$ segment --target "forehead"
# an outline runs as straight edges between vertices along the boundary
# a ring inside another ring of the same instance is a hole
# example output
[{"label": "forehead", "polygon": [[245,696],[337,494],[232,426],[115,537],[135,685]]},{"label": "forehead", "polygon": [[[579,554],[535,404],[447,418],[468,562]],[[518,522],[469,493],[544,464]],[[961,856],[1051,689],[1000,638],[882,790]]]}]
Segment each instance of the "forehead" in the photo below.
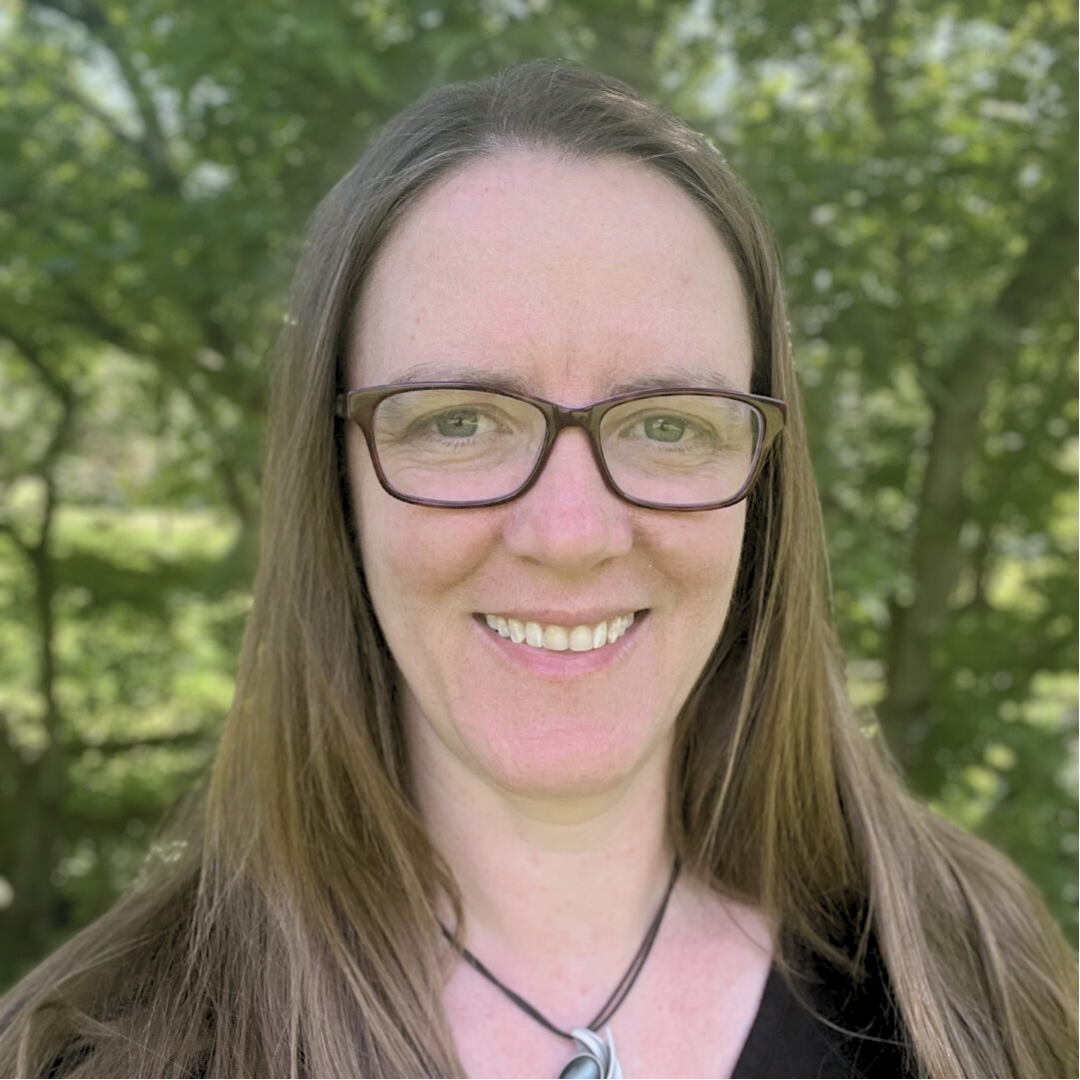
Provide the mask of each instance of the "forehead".
[{"label": "forehead", "polygon": [[739,277],[717,232],[702,209],[674,183],[641,163],[612,158],[583,163],[536,152],[516,152],[471,163],[421,196],[383,246],[362,290],[353,332],[349,377],[352,387],[420,379],[492,378],[559,401],[580,402],[603,397],[630,383],[658,382],[749,387],[753,345]]}]

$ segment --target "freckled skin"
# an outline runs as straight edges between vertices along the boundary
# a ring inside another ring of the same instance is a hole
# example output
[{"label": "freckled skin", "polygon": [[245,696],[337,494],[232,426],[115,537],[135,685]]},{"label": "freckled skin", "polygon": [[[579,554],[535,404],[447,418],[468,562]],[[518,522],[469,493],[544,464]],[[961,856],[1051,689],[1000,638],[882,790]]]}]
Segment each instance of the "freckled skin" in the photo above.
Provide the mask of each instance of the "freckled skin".
[{"label": "freckled skin", "polygon": [[[359,517],[360,552],[379,621],[403,676],[406,738],[428,763],[442,760],[501,791],[536,799],[601,794],[665,766],[674,720],[720,633],[733,588],[744,531],[744,505],[689,515],[628,506],[605,488],[582,431],[564,432],[535,488],[506,506],[457,510],[417,507],[395,500],[380,489],[359,431],[350,429],[349,460]],[[643,165],[617,159],[577,164],[534,152],[517,152],[469,165],[424,195],[382,249],[363,292],[351,360],[352,387],[394,382],[414,363],[445,362],[483,382],[484,372],[514,370],[534,394],[566,404],[589,403],[609,395],[611,386],[676,365],[718,370],[740,389],[750,389],[751,337],[738,276],[717,234],[701,210],[672,183]],[[489,612],[526,617],[535,609],[596,610],[614,613],[649,608],[636,639],[618,663],[573,679],[546,679],[508,663],[486,642],[473,614]]]}]

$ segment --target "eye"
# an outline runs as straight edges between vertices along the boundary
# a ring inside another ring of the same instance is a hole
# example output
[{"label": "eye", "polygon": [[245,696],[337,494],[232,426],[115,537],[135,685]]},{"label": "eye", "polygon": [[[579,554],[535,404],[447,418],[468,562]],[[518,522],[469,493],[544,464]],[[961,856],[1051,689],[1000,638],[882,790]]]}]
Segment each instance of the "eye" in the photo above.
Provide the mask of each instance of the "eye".
[{"label": "eye", "polygon": [[686,421],[672,416],[656,416],[646,418],[643,422],[644,435],[651,440],[670,443],[679,441],[685,434],[687,426]]},{"label": "eye", "polygon": [[715,445],[718,434],[712,423],[702,417],[667,411],[663,412],[646,409],[620,420],[618,435],[621,440],[630,444],[636,444],[640,450],[667,448],[673,450],[692,449],[696,451]]},{"label": "eye", "polygon": [[434,418],[434,422],[436,429],[441,436],[448,438],[467,438],[476,434],[484,418],[476,409],[458,409],[445,412]]},{"label": "eye", "polygon": [[506,434],[514,429],[508,417],[500,415],[494,410],[466,405],[456,405],[419,416],[411,421],[404,436],[410,442],[419,443],[431,440],[442,440],[446,443],[471,443]]}]

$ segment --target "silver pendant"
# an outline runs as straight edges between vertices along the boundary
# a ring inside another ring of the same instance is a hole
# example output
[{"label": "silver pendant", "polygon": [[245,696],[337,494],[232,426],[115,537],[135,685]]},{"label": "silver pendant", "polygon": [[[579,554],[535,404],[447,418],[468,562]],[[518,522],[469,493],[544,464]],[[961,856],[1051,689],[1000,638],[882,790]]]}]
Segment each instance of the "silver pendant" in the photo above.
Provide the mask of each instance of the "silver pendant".
[{"label": "silver pendant", "polygon": [[560,1074],[560,1080],[623,1080],[623,1073],[615,1052],[613,1037],[610,1028],[605,1030],[603,1037],[588,1028],[572,1028],[571,1032],[577,1045],[577,1051]]}]

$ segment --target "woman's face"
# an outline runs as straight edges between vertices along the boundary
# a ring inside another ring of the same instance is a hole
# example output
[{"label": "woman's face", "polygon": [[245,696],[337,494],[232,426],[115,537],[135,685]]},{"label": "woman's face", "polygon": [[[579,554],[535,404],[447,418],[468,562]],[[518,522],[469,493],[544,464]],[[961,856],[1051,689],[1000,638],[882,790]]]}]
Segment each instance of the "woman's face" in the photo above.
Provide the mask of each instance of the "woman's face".
[{"label": "woman's face", "polygon": [[[411,753],[450,760],[504,792],[535,798],[597,795],[614,789],[651,764],[662,769],[669,753],[674,721],[721,633],[738,567],[746,504],[696,514],[649,510],[626,504],[605,487],[582,430],[563,431],[537,484],[515,502],[491,508],[443,509],[410,505],[390,497],[379,485],[360,431],[350,424],[349,460],[362,561],[376,614],[402,676],[404,722]],[[362,293],[352,346],[351,387],[415,380],[513,381],[534,395],[567,405],[591,404],[630,384],[750,388],[752,345],[745,305],[735,268],[705,214],[671,182],[641,164],[613,158],[583,164],[525,150],[470,164],[424,194],[383,247]],[[492,615],[556,646],[577,627],[611,626],[632,612],[637,618],[619,639],[587,651],[548,649],[502,637],[484,618]]]}]

